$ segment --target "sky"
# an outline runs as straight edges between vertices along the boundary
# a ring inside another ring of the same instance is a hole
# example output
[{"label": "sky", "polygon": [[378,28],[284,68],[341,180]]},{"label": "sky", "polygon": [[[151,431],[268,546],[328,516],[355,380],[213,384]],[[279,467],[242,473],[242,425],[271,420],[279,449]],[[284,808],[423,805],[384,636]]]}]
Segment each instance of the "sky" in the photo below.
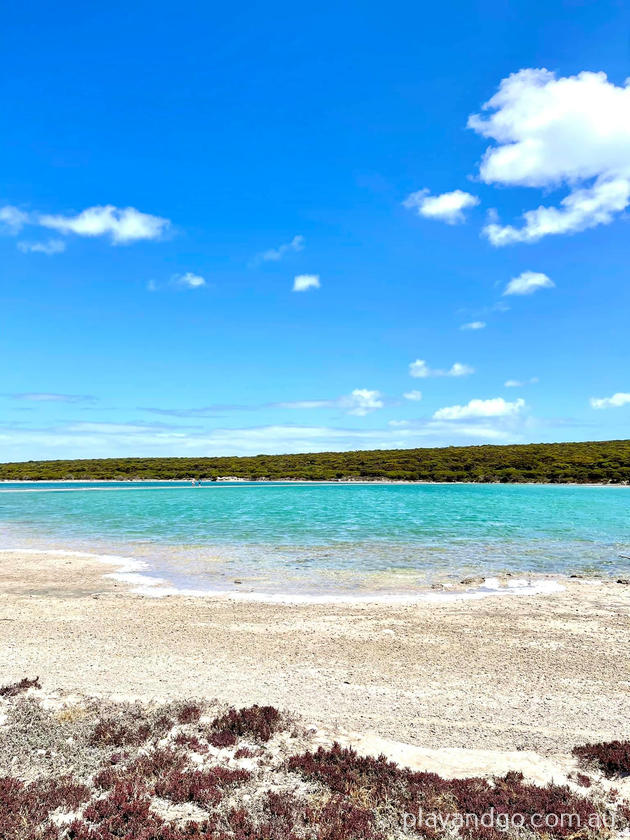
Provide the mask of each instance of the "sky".
[{"label": "sky", "polygon": [[629,421],[630,4],[621,0],[452,0],[436,4],[409,2],[285,3],[117,2],[89,4],[12,3],[2,11],[0,239],[0,461],[121,456],[222,455],[627,438]]}]

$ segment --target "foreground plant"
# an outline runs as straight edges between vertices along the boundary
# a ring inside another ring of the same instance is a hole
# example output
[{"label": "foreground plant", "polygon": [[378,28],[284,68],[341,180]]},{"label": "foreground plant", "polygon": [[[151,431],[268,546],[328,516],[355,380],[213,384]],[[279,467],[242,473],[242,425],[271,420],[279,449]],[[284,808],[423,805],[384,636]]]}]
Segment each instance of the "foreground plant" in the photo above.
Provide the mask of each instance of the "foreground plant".
[{"label": "foreground plant", "polygon": [[[596,802],[590,793],[581,795],[565,786],[528,784],[519,772],[496,778],[445,779],[434,773],[418,773],[401,767],[383,757],[365,757],[337,744],[310,752],[310,738],[292,719],[270,706],[216,709],[212,718],[209,704],[190,700],[162,705],[118,704],[87,698],[68,706],[29,691],[37,681],[24,680],[9,687],[2,701],[7,723],[0,725],[0,840],[274,840],[404,840],[405,836],[435,840],[505,840],[505,824],[513,837],[559,840],[610,840],[609,825],[602,820],[614,809],[618,829],[630,823],[630,806],[623,802]],[[615,745],[595,745],[598,756],[608,746],[604,771],[622,766],[623,751]],[[491,811],[495,816],[491,825],[452,822],[455,816],[481,817]],[[580,825],[564,825],[556,819],[569,811]],[[534,819],[539,813],[557,820],[541,827]],[[517,814],[522,820],[516,827],[510,822]]]},{"label": "foreground plant", "polygon": [[595,765],[608,777],[630,775],[630,741],[620,741],[615,741],[584,745],[575,747],[572,752],[585,765]]}]

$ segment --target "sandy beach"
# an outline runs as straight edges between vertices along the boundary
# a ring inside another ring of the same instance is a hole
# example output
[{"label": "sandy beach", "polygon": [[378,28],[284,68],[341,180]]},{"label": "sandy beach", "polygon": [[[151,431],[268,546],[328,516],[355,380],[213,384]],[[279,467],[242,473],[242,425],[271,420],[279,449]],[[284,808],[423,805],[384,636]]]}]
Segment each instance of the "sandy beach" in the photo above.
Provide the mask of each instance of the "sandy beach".
[{"label": "sandy beach", "polygon": [[127,584],[104,576],[107,566],[86,557],[0,552],[0,670],[4,683],[36,674],[47,687],[114,698],[147,700],[202,696],[237,705],[265,703],[292,710],[323,731],[389,740],[426,749],[533,751],[542,756],[568,752],[575,743],[630,737],[630,665],[627,654],[630,625],[630,585],[565,579],[564,592],[523,597],[494,596],[482,600],[404,605],[379,604],[287,605],[177,596],[150,598],[133,593]]}]

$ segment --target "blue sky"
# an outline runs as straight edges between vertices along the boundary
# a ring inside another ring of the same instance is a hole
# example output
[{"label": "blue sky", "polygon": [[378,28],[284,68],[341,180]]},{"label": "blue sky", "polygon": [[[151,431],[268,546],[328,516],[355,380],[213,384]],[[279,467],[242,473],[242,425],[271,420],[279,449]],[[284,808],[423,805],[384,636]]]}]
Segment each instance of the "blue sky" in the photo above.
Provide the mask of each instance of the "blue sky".
[{"label": "blue sky", "polygon": [[281,3],[232,5],[183,3],[32,4],[4,9],[0,213],[1,290],[0,459],[158,455],[204,455],[437,445],[626,438],[630,416],[630,376],[628,368],[630,141],[630,7],[625,2],[573,2],[319,3],[307,8]]}]

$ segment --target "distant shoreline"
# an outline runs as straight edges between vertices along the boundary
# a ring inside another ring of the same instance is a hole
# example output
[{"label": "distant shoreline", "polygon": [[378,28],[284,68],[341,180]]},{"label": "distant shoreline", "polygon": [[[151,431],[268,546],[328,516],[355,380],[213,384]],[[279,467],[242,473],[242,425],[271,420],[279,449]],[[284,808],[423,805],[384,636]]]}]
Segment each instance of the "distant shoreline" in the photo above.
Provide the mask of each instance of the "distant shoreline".
[{"label": "distant shoreline", "polygon": [[630,440],[458,446],[406,449],[386,449],[242,456],[135,457],[40,460],[0,463],[0,481],[91,481],[205,481],[226,480],[262,482],[346,483],[529,484],[630,484]]},{"label": "distant shoreline", "polygon": [[259,486],[288,484],[328,486],[346,485],[344,486],[387,485],[471,486],[542,486],[565,487],[630,487],[630,482],[555,482],[533,481],[529,482],[471,481],[437,481],[421,480],[363,479],[358,480],[348,479],[333,480],[329,479],[320,480],[287,478],[285,479],[231,479],[201,480],[200,484],[192,485],[191,480],[185,479],[34,479],[30,480],[20,479],[0,479],[0,485],[5,484],[120,484],[137,485],[158,483],[162,484],[204,487],[216,486],[255,485]]}]

